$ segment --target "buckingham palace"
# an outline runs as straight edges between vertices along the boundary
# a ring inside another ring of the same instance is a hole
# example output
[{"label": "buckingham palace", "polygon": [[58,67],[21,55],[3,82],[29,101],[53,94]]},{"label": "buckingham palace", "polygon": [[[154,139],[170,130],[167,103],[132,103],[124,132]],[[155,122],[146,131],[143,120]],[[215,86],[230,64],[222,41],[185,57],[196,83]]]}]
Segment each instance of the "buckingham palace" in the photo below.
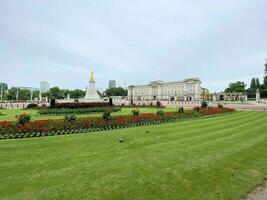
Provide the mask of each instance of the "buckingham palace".
[{"label": "buckingham palace", "polygon": [[207,90],[201,87],[201,82],[199,78],[190,78],[180,81],[167,82],[161,81],[152,81],[148,84],[140,85],[132,85],[128,87],[128,98],[129,100],[138,101],[151,101],[155,100],[166,101],[177,101],[175,100],[181,101],[185,101],[200,100],[203,90]]}]

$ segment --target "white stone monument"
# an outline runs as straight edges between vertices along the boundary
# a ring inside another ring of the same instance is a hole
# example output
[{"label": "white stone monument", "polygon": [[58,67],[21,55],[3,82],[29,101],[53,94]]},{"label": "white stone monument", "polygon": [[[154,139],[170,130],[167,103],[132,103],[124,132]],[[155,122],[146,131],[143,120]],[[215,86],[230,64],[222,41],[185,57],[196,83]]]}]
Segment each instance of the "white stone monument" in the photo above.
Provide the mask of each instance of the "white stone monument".
[{"label": "white stone monument", "polygon": [[260,98],[260,94],[259,89],[257,89],[256,94],[256,102],[258,102],[259,103],[261,99]]},{"label": "white stone monument", "polygon": [[79,98],[79,102],[99,102],[103,101],[100,96],[97,92],[96,85],[95,87],[96,83],[94,79],[94,72],[91,72],[90,75],[90,79],[86,88],[86,94],[84,98],[80,99]]}]

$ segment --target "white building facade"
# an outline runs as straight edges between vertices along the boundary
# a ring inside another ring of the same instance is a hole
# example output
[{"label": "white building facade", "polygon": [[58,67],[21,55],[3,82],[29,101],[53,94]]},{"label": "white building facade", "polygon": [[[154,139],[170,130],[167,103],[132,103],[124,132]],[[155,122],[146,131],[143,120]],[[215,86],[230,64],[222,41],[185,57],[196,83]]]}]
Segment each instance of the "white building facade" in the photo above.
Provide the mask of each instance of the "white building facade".
[{"label": "white building facade", "polygon": [[162,101],[184,101],[201,100],[201,92],[202,94],[201,81],[197,78],[191,78],[180,81],[169,82],[157,81],[153,81],[146,85],[133,85],[128,87],[128,100],[137,101],[153,101],[157,100]]}]

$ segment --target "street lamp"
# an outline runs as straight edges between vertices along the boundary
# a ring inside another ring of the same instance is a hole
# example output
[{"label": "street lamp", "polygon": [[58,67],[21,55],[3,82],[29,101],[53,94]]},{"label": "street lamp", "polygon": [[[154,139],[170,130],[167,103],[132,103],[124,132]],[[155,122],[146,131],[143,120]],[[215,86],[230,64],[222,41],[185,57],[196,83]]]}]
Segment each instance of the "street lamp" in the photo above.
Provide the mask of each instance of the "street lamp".
[{"label": "street lamp", "polygon": [[130,91],[130,102],[132,106],[133,104],[133,90],[134,86],[132,84],[130,87],[129,85]]}]

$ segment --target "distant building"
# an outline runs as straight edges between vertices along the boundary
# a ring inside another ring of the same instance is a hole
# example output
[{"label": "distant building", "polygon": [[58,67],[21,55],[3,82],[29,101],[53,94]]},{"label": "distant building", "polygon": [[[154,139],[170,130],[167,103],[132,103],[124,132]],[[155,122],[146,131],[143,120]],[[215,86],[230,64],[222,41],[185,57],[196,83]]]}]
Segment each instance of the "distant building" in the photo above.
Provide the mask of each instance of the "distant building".
[{"label": "distant building", "polygon": [[115,88],[116,86],[116,80],[109,80],[108,85],[109,90],[111,88]]},{"label": "distant building", "polygon": [[[197,78],[188,78],[190,79],[185,79],[181,81],[166,82],[160,81],[152,81],[148,84],[140,85],[135,85],[129,86],[128,91],[128,99],[135,101],[140,101],[163,100],[181,100],[185,101],[200,100],[201,98],[201,92],[202,94],[203,90],[201,87],[201,81]],[[208,92],[205,88],[204,91]]]},{"label": "distant building", "polygon": [[46,81],[41,81],[40,84],[40,91],[41,93],[45,93],[49,91],[50,87],[49,88],[49,83]]},{"label": "distant building", "polygon": [[6,83],[0,82],[0,90],[8,90],[8,84]]}]

